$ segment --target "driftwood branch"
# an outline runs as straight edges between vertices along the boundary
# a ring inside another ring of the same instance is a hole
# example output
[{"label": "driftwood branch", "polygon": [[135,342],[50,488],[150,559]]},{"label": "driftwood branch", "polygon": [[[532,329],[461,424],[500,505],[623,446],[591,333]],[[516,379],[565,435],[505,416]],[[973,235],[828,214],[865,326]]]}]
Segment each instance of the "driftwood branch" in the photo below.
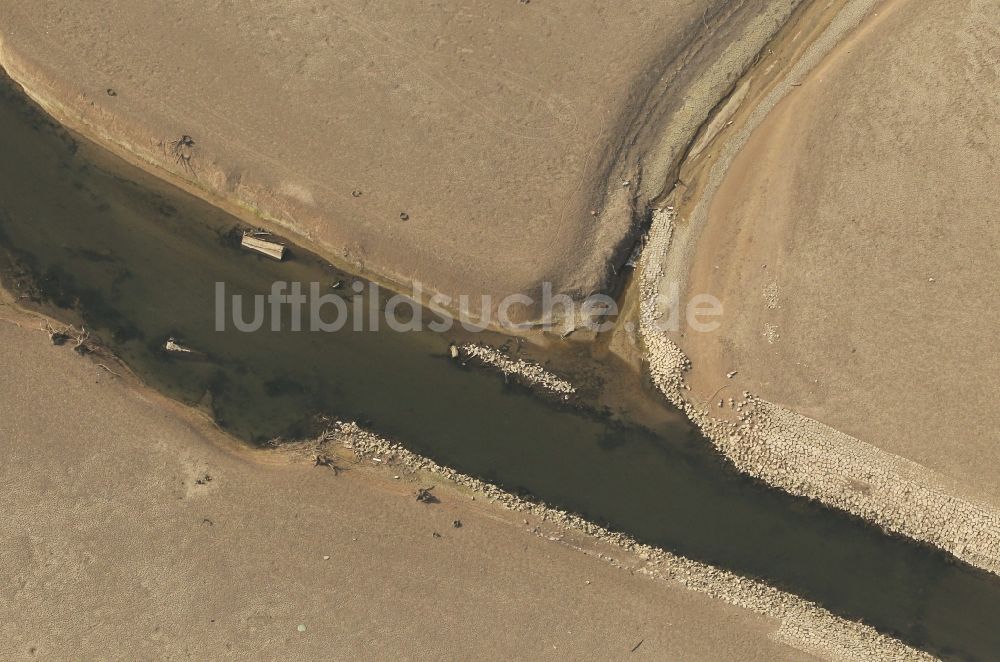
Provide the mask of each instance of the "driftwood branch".
[{"label": "driftwood branch", "polygon": [[60,347],[70,341],[74,341],[73,350],[81,354],[89,353],[93,349],[87,344],[90,338],[90,334],[84,326],[78,329],[73,325],[68,325],[60,329],[53,328],[46,320],[43,328],[52,344]]}]

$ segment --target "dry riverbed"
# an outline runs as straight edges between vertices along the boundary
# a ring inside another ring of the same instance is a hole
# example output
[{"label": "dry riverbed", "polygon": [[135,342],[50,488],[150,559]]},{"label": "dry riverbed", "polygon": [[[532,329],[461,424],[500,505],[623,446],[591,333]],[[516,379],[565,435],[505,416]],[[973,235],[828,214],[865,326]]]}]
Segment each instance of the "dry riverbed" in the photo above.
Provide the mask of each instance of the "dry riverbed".
[{"label": "dry riverbed", "polygon": [[[262,656],[474,657],[489,649],[503,657],[635,657],[802,659],[803,653],[833,658],[918,657],[918,653],[780,591],[641,546],[559,513],[538,509],[342,425],[334,437],[345,449],[300,448],[268,455],[240,449],[195,414],[48,343],[38,320],[7,307],[0,328],[5,479],[10,488],[13,526],[1,552],[12,591],[3,625],[10,656],[131,650],[152,655],[245,653]],[[626,4],[608,16],[596,5],[568,11],[511,3],[487,18],[456,21],[423,14],[410,26],[318,2],[309,26],[276,12],[270,20],[238,8],[234,31],[209,40],[203,29],[219,22],[208,7],[184,13],[143,2],[121,7],[95,1],[64,7],[4,0],[8,13],[0,43],[3,63],[43,105],[70,124],[214,200],[285,227],[319,252],[394,283],[422,280],[437,291],[507,294],[553,279],[557,288],[585,294],[605,286],[609,261],[628,241],[634,210],[656,196],[716,101],[748,67],[796,2],[699,3],[653,10]],[[982,496],[985,483],[968,485],[949,452],[893,443],[856,422],[858,382],[878,372],[838,373],[839,353],[808,355],[820,369],[800,378],[828,383],[820,397],[796,381],[795,352],[776,360],[767,352],[795,350],[795,338],[817,343],[816,327],[793,319],[767,320],[757,344],[759,310],[744,310],[755,325],[693,340],[653,332],[658,279],[675,278],[692,292],[704,286],[686,259],[714,246],[678,203],[688,226],[677,229],[673,212],[658,214],[642,267],[642,333],[659,385],[709,431],[738,466],[793,491],[810,494],[915,536],[911,519],[940,506],[936,500],[901,514],[892,507],[905,490],[933,485],[931,499],[946,498],[958,532],[929,525],[929,540],[992,570],[995,538],[972,530],[993,516],[965,498]],[[881,472],[845,501],[844,481],[813,480],[808,419],[785,447],[753,436],[776,418],[739,430],[740,412],[706,402],[718,383],[758,393],[951,476],[939,482],[916,465],[889,462],[872,446],[859,460]],[[767,311],[788,310],[815,290],[794,288],[811,266],[753,252],[777,241],[723,254],[737,263],[727,275],[764,261],[778,280],[762,283],[761,302]],[[401,40],[419,45],[412,78],[393,74]],[[321,85],[333,67],[344,70],[342,98]],[[735,308],[742,281],[719,285],[724,304]],[[557,58],[579,42],[592,49],[585,61]],[[761,454],[741,457],[730,440],[751,440]],[[419,503],[413,493],[430,483],[440,504]],[[610,39],[616,31],[633,37],[637,22],[656,39]],[[346,472],[313,466],[317,449]],[[992,35],[977,32],[979,41],[961,47],[979,53]],[[880,398],[905,397],[901,390],[880,384]],[[871,361],[893,342],[871,340]],[[720,150],[708,140],[698,147],[711,160]],[[803,115],[831,105],[819,94]],[[509,24],[530,43],[502,38]],[[923,30],[925,17],[911,17],[904,27]],[[941,395],[930,378],[921,398]],[[340,41],[322,44],[317,25]],[[805,452],[790,468],[786,449]],[[967,468],[972,446],[956,451]],[[853,27],[844,23],[829,48]],[[503,71],[490,61],[519,63]],[[701,25],[712,39],[694,39]],[[736,381],[718,375],[739,368]],[[942,410],[932,398],[924,412]]]}]

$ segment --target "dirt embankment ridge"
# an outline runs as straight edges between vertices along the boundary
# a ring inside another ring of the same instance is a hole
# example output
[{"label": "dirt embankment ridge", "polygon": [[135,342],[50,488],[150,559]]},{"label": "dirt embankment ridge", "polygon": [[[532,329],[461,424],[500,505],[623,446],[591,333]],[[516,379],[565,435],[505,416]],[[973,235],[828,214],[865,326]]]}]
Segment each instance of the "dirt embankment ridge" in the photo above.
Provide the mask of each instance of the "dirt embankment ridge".
[{"label": "dirt embankment ridge", "polygon": [[[427,298],[436,292],[451,297],[451,309],[464,293],[474,315],[488,294],[494,307],[507,294],[522,293],[538,300],[541,282],[552,282],[554,291],[583,297],[608,286],[637,236],[636,212],[660,192],[672,165],[705,117],[800,0],[703,0],[687,3],[492,3],[472,9],[456,3],[357,9],[342,2],[170,5],[144,0],[125,4],[86,0],[68,5],[50,0],[2,0],[4,22],[0,29],[0,62],[32,97],[63,122],[177,183],[285,232],[321,254],[406,292],[418,280]],[[539,312],[515,306],[512,313],[530,318]]]},{"label": "dirt embankment ridge", "polygon": [[[690,414],[737,467],[778,487],[842,508],[901,534],[932,543],[981,568],[1000,573],[1000,505],[994,476],[998,466],[996,409],[987,395],[998,391],[994,325],[996,283],[992,276],[999,238],[987,219],[995,207],[995,189],[986,174],[1000,144],[1000,128],[987,109],[995,104],[996,64],[985,55],[1000,43],[988,2],[972,3],[967,13],[941,2],[855,0],[828,5],[825,21],[787,26],[719,115],[725,117],[680,171],[681,184],[656,215],[642,266],[642,335],[659,388]],[[718,297],[725,308],[718,331],[663,330],[660,321],[670,315],[660,296],[679,284],[683,301],[703,292]]]}]

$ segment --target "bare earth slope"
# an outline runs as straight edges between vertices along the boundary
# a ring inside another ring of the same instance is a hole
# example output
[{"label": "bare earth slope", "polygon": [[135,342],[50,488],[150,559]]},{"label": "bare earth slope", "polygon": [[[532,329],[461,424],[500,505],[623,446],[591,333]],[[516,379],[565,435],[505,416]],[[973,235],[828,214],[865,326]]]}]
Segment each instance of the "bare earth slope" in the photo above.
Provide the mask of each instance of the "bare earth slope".
[{"label": "bare earth slope", "polygon": [[[992,400],[1000,390],[1000,343],[997,339],[1000,241],[996,160],[1000,152],[1000,122],[995,111],[1000,99],[1000,66],[993,52],[1000,44],[1000,1],[978,0],[962,3],[901,1],[884,3],[869,25],[844,44],[773,110],[736,157],[710,208],[706,229],[693,256],[689,290],[718,294],[726,307],[719,333],[690,335],[682,343],[695,363],[695,375],[707,393],[729,382],[735,394],[745,389],[889,451],[901,455],[959,482],[966,493],[1000,507],[1000,422]],[[722,373],[739,370],[732,383]]]},{"label": "bare earth slope", "polygon": [[[989,404],[998,387],[995,339],[997,233],[989,218],[997,197],[990,175],[997,149],[996,94],[998,32],[992,22],[997,1],[976,0],[956,14],[950,4],[886,0],[844,0],[824,6],[833,10],[828,28],[812,41],[797,22],[789,25],[750,74],[749,93],[706,150],[684,164],[685,183],[655,215],[641,270],[641,331],[655,382],[704,429],[718,449],[744,471],[783,489],[844,509],[895,532],[936,545],[981,568],[1000,573],[1000,494],[997,490],[996,409]],[[688,299],[705,293],[721,298],[725,312],[716,331],[667,330],[670,289],[679,284]]]},{"label": "bare earth slope", "polygon": [[630,659],[801,659],[802,654],[768,639],[778,623],[669,584],[625,571],[568,546],[533,535],[518,515],[439,484],[440,505],[416,503],[411,482],[387,480],[358,467],[336,476],[330,470],[276,458],[266,464],[231,446],[202,419],[154,395],[139,393],[67,348],[52,348],[36,320],[14,314],[21,327],[0,319],[0,477],[4,486],[5,525],[0,543],[0,655],[4,659],[139,659],[247,657],[285,659],[617,659],[642,642]]},{"label": "bare earth slope", "polygon": [[[632,219],[622,181],[650,139],[633,121],[644,104],[657,97],[656,113],[668,113],[683,105],[710,108],[714,100],[699,104],[666,83],[713,60],[728,44],[727,26],[756,21],[765,33],[796,0],[627,2],[510,2],[465,4],[457,2],[350,3],[337,1],[188,3],[27,0],[1,0],[0,54],[11,75],[60,117],[210,192],[235,200],[308,239],[318,250],[399,284],[421,281],[429,291],[472,295],[471,309],[479,308],[479,294],[535,293],[541,281],[552,281],[556,290],[584,296],[606,285],[610,259],[628,249]],[[174,142],[187,135],[195,144],[182,147],[183,162],[174,152]],[[689,48],[710,24],[713,42]],[[683,53],[692,66],[682,70],[676,59]]]}]

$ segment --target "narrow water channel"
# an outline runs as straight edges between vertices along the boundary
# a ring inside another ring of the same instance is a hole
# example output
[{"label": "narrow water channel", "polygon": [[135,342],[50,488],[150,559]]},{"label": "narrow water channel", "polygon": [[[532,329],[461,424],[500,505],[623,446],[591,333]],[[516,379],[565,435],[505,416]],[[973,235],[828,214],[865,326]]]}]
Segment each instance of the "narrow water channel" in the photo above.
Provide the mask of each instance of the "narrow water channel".
[{"label": "narrow water channel", "polygon": [[[25,296],[24,302],[69,321],[79,319],[148,383],[183,402],[208,409],[227,430],[251,443],[308,434],[317,414],[358,421],[422,454],[464,472],[568,510],[662,548],[764,580],[941,656],[987,660],[1000,656],[1000,580],[930,548],[891,536],[857,519],[766,487],[733,471],[680,415],[666,410],[662,418],[639,425],[582,403],[562,404],[505,384],[497,374],[465,367],[447,357],[450,334],[378,332],[290,332],[215,330],[215,282],[226,282],[229,293],[266,294],[274,280],[331,283],[354,279],[293,246],[291,260],[279,263],[239,249],[231,235],[237,219],[125,163],[53,123],[5,77],[0,82],[0,264],[4,286]],[[162,350],[168,336],[200,351],[197,357],[177,357]],[[611,363],[593,366],[597,372],[614,370]]]}]

